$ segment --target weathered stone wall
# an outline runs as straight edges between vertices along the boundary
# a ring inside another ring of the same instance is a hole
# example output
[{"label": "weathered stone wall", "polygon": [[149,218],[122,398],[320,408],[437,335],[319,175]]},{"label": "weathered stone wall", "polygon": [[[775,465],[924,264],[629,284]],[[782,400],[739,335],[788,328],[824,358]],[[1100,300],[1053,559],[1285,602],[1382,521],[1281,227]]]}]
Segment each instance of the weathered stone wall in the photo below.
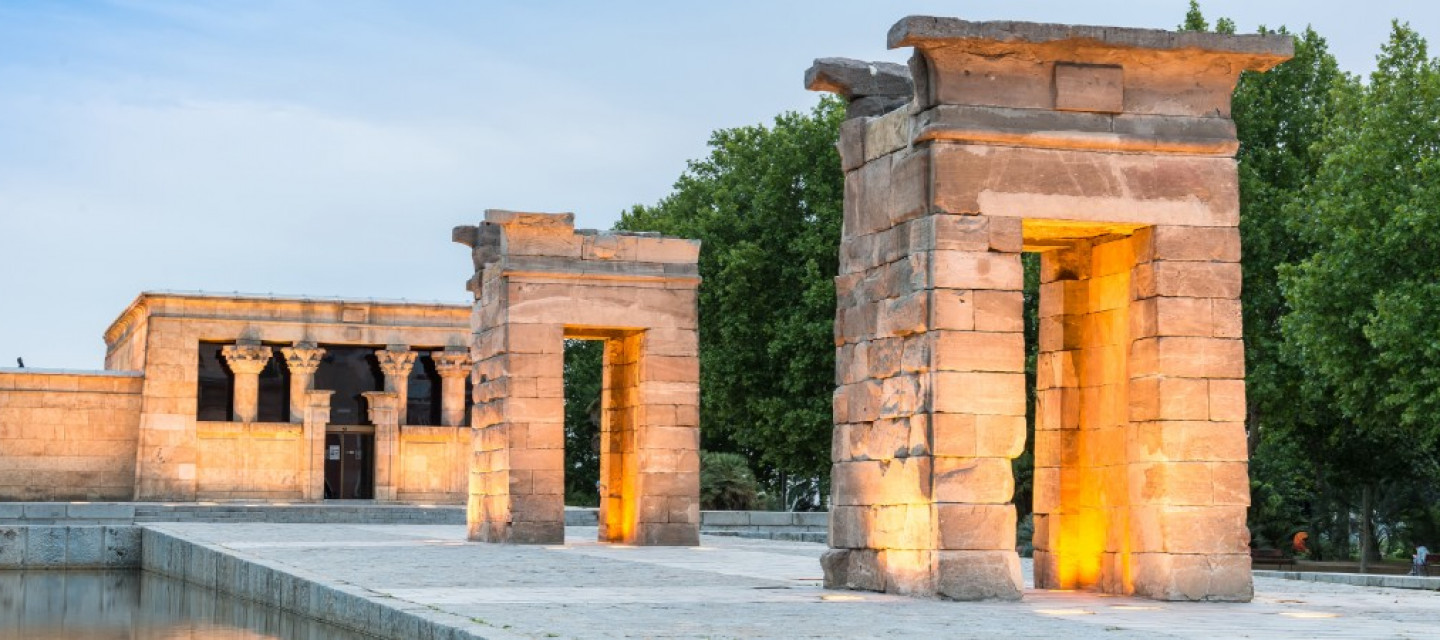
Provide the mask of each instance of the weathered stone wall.
[{"label": "weathered stone wall", "polygon": [[142,378],[135,372],[73,372],[20,369],[0,371],[0,500],[105,500],[128,499],[133,495],[136,441],[140,415]]},{"label": "weathered stone wall", "polygon": [[405,426],[399,429],[399,448],[396,479],[396,499],[403,502],[417,502],[443,504],[464,504],[468,490],[468,462],[472,448],[472,430],[466,427]]},{"label": "weathered stone wall", "polygon": [[[196,420],[198,349],[202,341],[235,341],[246,339],[285,344],[304,343],[462,347],[467,340],[467,308],[451,305],[250,297],[228,297],[203,294],[143,294],[107,331],[112,359],[127,359],[120,354],[143,353],[145,379],[138,440],[134,499],[141,500],[191,500],[235,497],[316,498],[314,490],[295,492],[306,480],[314,484],[323,463],[316,457],[323,441],[323,423],[301,433],[297,424],[241,427],[242,422],[199,428]],[[455,458],[447,477],[465,466],[464,458]],[[453,486],[447,501],[461,501],[461,492]],[[303,457],[301,438],[311,444],[310,458]],[[230,446],[241,446],[231,456]],[[433,460],[425,468],[436,470]]]},{"label": "weathered stone wall", "polygon": [[697,273],[698,242],[681,239],[574,231],[570,214],[532,214],[488,210],[484,225],[456,228],[455,239],[472,247],[477,272],[469,285],[476,296],[473,357],[475,449],[470,484],[469,518],[471,539],[498,542],[557,543],[563,540],[564,508],[563,343],[565,339],[605,340],[601,441],[601,540],[639,544],[697,544],[699,519]]},{"label": "weathered stone wall", "polygon": [[311,471],[308,459],[310,444],[302,425],[290,423],[270,423],[210,422],[196,422],[196,497],[200,500],[260,499],[265,500],[296,500],[305,498],[305,484]]}]

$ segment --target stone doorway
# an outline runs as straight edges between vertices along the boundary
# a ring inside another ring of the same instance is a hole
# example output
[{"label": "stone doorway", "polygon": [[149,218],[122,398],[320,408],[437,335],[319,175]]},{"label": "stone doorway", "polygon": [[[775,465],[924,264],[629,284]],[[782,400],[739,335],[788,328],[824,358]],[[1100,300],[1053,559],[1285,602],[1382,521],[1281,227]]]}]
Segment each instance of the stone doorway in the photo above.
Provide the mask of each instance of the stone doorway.
[{"label": "stone doorway", "polygon": [[332,500],[374,499],[375,448],[373,431],[361,431],[339,430],[326,432],[324,472],[324,499]]},{"label": "stone doorway", "polygon": [[556,544],[564,541],[564,339],[604,340],[599,541],[643,545],[697,545],[699,518],[698,346],[696,302],[698,242],[655,236],[575,231],[572,215],[489,211],[480,226],[456,228],[454,239],[471,247],[476,271],[469,287],[475,295],[473,361],[475,437],[467,515],[470,539],[481,541]]},{"label": "stone doorway", "polygon": [[806,75],[809,88],[839,93],[850,102],[839,143],[846,186],[836,323],[837,367],[830,545],[823,562],[827,586],[963,599],[1016,599],[1022,595],[1011,462],[1023,449],[1027,431],[1022,252],[1041,253],[1033,519],[1036,586],[1130,593],[1171,600],[1248,600],[1252,593],[1245,512],[1249,500],[1244,428],[1244,351],[1241,343],[1238,184],[1229,97],[1240,72],[1265,70],[1290,56],[1291,39],[910,16],[889,30],[890,47],[916,47],[909,66],[821,58]]}]

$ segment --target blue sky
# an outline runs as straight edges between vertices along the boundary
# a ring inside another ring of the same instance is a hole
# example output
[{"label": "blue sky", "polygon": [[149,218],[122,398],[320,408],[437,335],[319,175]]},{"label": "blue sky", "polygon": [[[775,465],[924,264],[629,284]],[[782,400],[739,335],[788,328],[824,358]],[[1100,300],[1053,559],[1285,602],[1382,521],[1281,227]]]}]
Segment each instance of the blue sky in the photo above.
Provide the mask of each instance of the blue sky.
[{"label": "blue sky", "polygon": [[[23,355],[32,367],[99,368],[103,357],[102,331],[140,290],[177,289],[466,301],[467,254],[447,240],[451,226],[477,222],[485,208],[576,212],[579,226],[606,228],[629,206],[660,199],[715,129],[767,121],[780,111],[809,108],[817,96],[802,90],[802,72],[815,57],[837,56],[904,61],[909,51],[885,51],[888,26],[908,14],[1172,28],[1184,17],[1185,0],[1134,2],[1041,1],[975,2],[740,1],[730,2],[150,2],[0,2],[0,367]],[[1440,8],[1427,2],[1205,2],[1208,17],[1231,16],[1246,33],[1258,25],[1316,26],[1348,71],[1368,72],[1392,17],[1409,21],[1433,42],[1440,40]]]}]

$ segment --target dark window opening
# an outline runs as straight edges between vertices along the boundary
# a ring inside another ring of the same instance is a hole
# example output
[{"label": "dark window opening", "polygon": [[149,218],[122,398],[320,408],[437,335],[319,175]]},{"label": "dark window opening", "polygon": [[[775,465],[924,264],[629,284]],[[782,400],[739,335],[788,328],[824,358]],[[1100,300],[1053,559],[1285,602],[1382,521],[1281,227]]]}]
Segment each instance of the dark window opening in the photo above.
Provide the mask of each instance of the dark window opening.
[{"label": "dark window opening", "polygon": [[432,355],[434,351],[418,350],[417,356],[408,379],[406,415],[403,424],[412,425],[441,425],[441,407],[442,383]]},{"label": "dark window opening", "polygon": [[278,347],[271,347],[271,356],[265,367],[258,376],[258,398],[256,421],[261,422],[288,422],[290,418],[290,374],[283,354]]},{"label": "dark window opening", "polygon": [[318,390],[330,390],[334,392],[331,399],[330,425],[369,425],[368,410],[362,393],[370,391],[379,391],[384,389],[384,376],[374,351],[382,347],[321,345],[325,350],[321,363],[316,372],[313,387]]},{"label": "dark window opening", "polygon": [[198,350],[197,407],[196,419],[200,421],[231,421],[233,417],[233,397],[234,377],[222,353],[223,348],[227,343],[200,342]]}]

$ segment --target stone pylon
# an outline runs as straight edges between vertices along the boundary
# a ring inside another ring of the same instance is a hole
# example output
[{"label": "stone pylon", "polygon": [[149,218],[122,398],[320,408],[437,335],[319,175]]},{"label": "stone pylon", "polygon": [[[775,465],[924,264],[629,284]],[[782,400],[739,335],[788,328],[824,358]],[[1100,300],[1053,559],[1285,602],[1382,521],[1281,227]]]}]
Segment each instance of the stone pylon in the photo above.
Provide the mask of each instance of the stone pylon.
[{"label": "stone pylon", "polygon": [[1040,253],[1040,314],[1035,413],[1034,540],[1037,587],[1090,589],[1178,600],[1248,600],[1252,593],[1245,511],[1249,499],[1244,428],[1244,362],[1240,328],[1239,209],[1235,127],[1229,116],[1231,93],[1241,71],[1264,71],[1291,56],[1291,38],[910,17],[890,29],[889,47],[915,47],[908,70],[874,63],[821,58],[806,76],[810,88],[840,93],[851,106],[839,143],[846,180],[836,324],[837,357],[830,552],[823,558],[827,586],[971,599],[1021,597],[1011,460],[1024,450],[1027,416],[1022,252]]},{"label": "stone pylon", "polygon": [[655,234],[600,233],[573,229],[573,215],[490,211],[481,225],[456,228],[453,239],[471,247],[476,271],[468,286],[475,295],[473,359],[474,441],[467,520],[472,541],[560,544],[564,538],[564,340],[595,340],[605,342],[601,404],[599,537],[601,541],[647,545],[698,545],[699,487],[698,241],[661,237]]}]

